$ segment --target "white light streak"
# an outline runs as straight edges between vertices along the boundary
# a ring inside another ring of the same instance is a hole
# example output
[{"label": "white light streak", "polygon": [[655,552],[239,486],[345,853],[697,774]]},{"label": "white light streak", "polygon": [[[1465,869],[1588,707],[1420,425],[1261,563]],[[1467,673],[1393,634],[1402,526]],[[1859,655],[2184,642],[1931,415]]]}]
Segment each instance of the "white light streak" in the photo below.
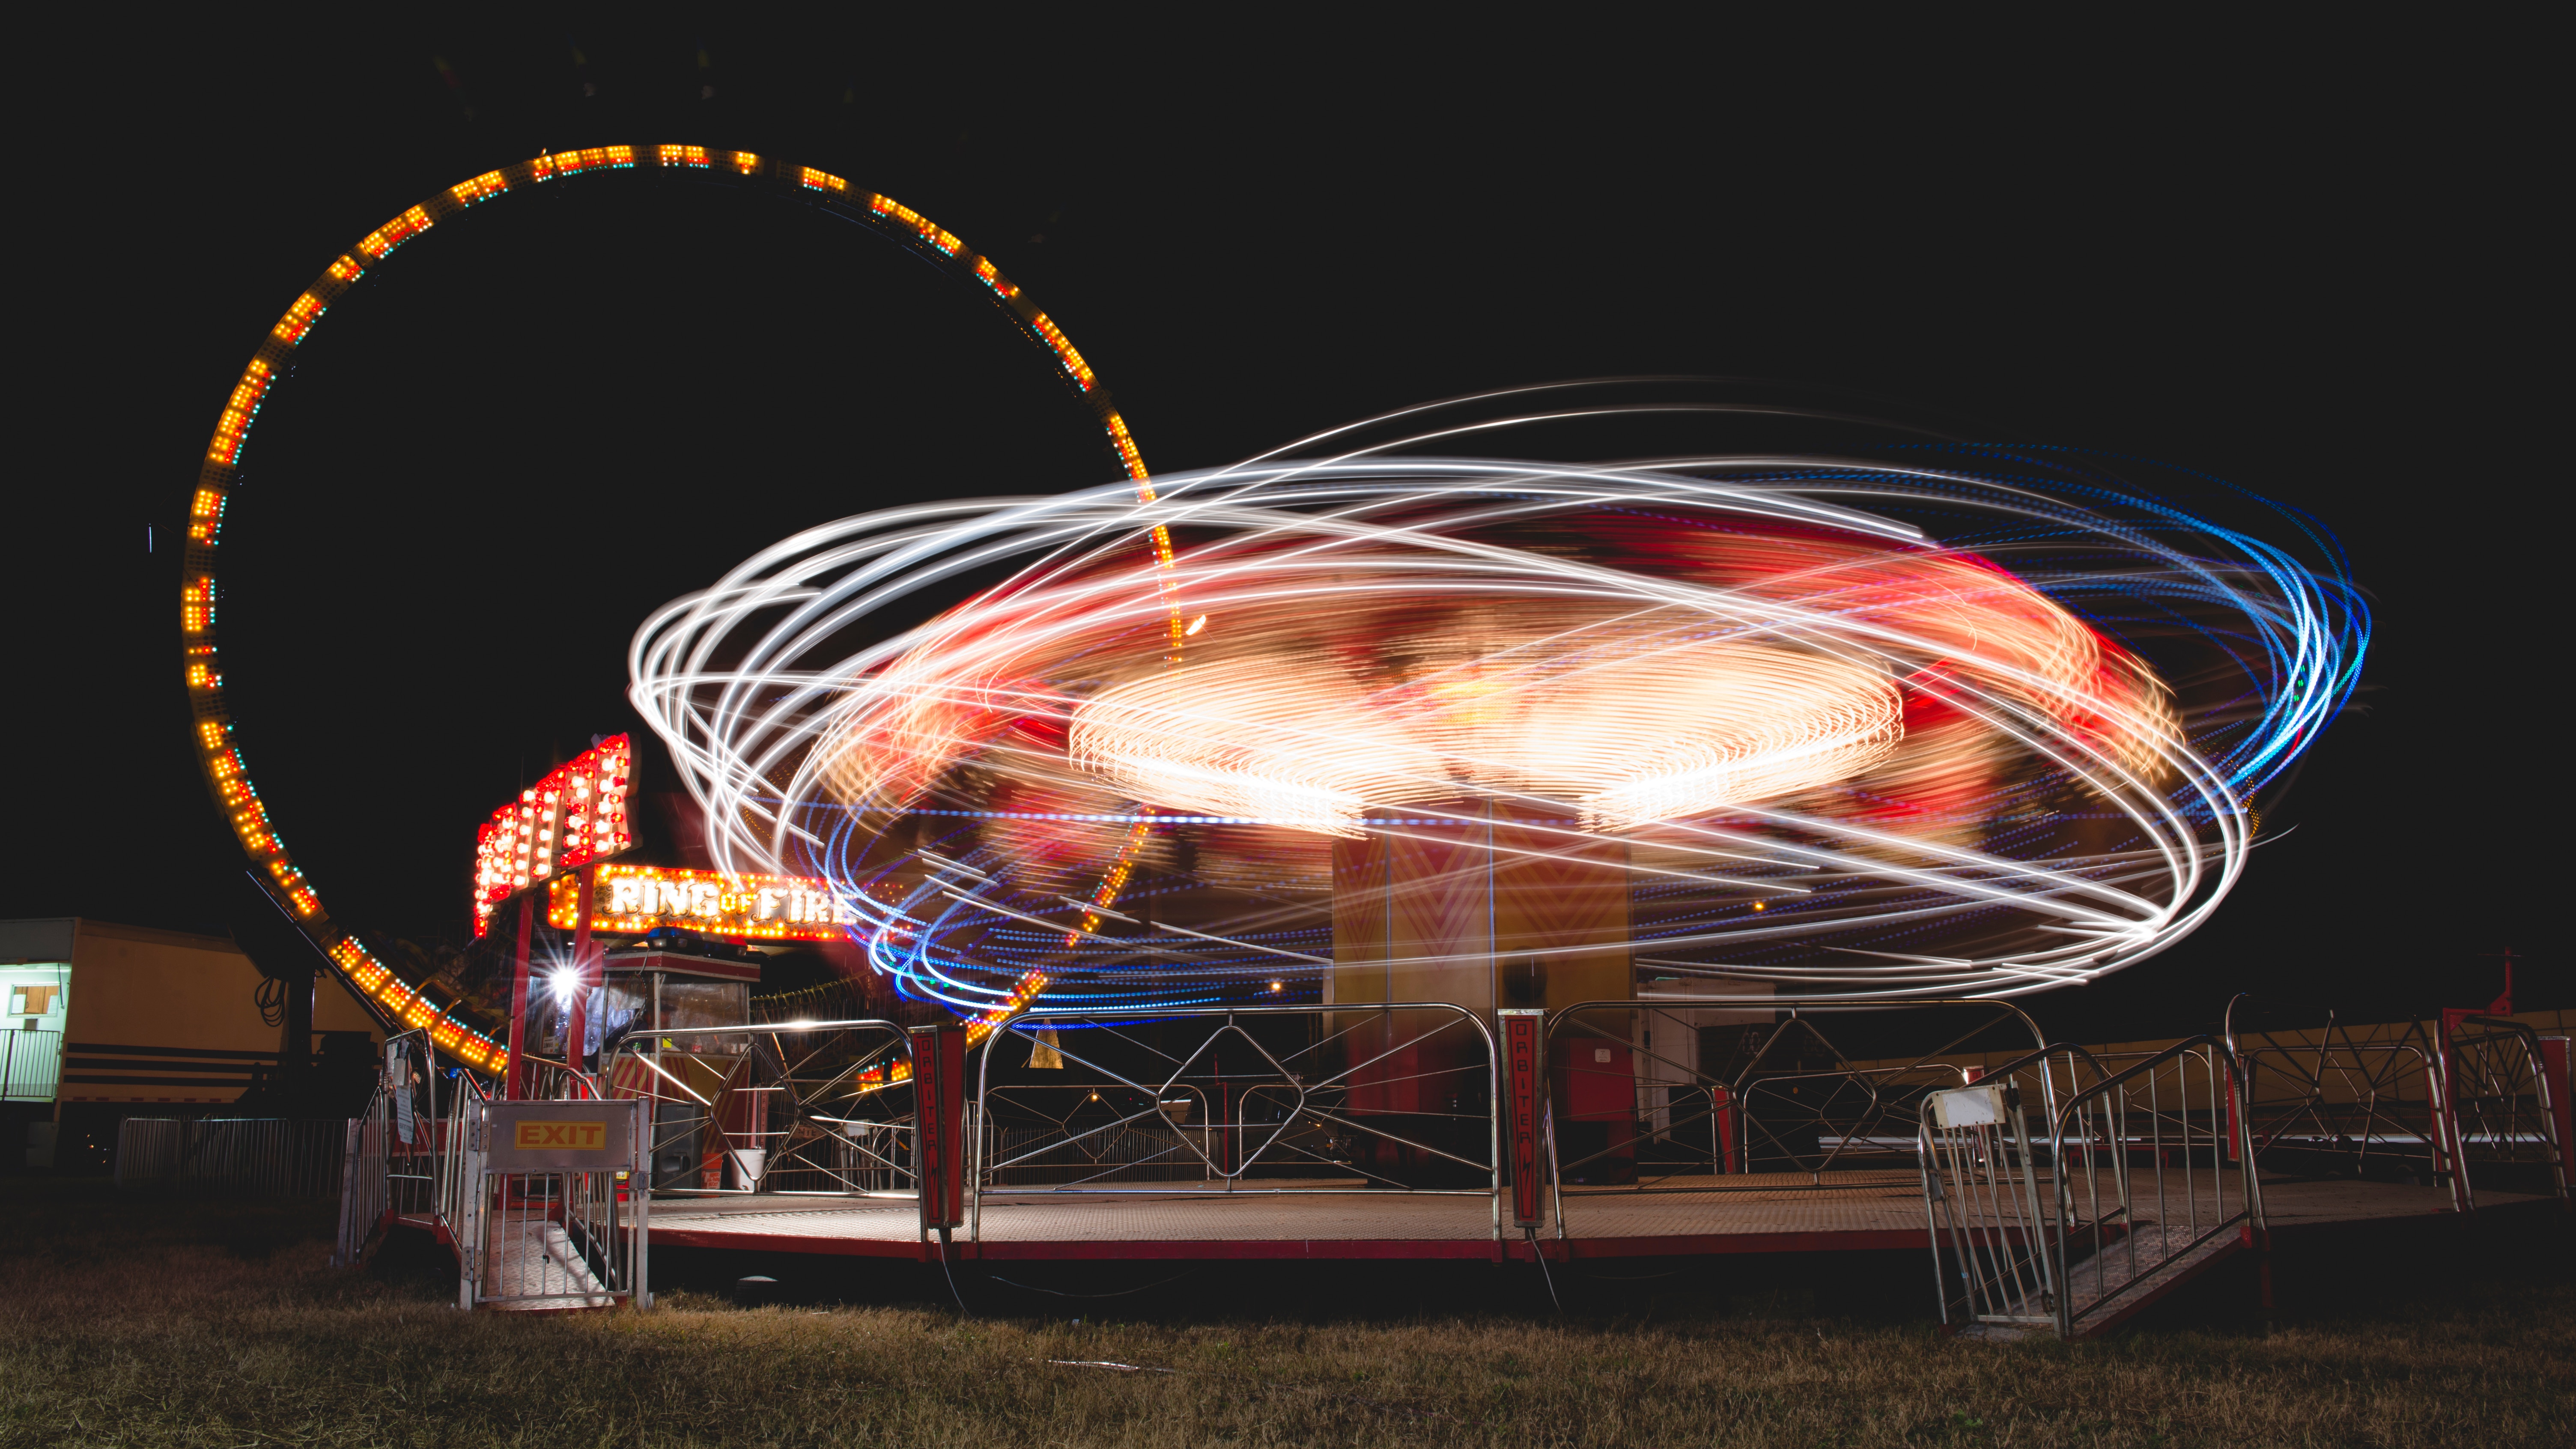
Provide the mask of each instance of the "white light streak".
[{"label": "white light streak", "polygon": [[[792,537],[648,620],[630,650],[631,691],[706,809],[715,866],[834,878],[877,964],[927,996],[982,1010],[1036,970],[1060,981],[1101,962],[1076,997],[1123,1000],[1110,961],[1162,955],[1108,924],[1192,938],[1199,988],[1267,990],[1281,959],[1330,963],[1332,840],[1453,841],[1478,828],[1517,832],[1490,858],[1625,870],[1633,896],[1630,945],[1692,969],[1858,998],[1939,990],[2006,996],[2094,979],[2159,952],[2207,919],[2242,871],[2248,831],[2241,795],[2290,760],[2348,695],[2367,621],[2349,588],[2243,536],[2163,508],[1906,462],[1722,454],[1619,467],[1395,456],[1376,448],[1159,478],[1150,505],[1126,481],[1061,496],[924,503],[840,521]],[[1009,580],[916,626],[861,644],[878,612],[1008,562]],[[1539,412],[1407,435],[1408,445],[1616,409]],[[2072,598],[2183,626],[2113,631],[2077,613]],[[1118,892],[1141,869],[1178,903],[1143,915]],[[1987,542],[1948,548],[1914,520],[1940,515]],[[1174,541],[1168,567],[1140,547],[1158,526]]]}]

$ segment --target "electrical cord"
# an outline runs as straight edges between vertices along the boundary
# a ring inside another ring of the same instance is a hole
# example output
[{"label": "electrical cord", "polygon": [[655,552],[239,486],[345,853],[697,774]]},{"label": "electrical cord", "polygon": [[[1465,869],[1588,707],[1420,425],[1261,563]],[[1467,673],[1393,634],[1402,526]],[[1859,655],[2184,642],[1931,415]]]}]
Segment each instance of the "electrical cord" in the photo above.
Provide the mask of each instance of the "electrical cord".
[{"label": "electrical cord", "polygon": [[972,1312],[966,1305],[949,1265],[948,1250],[950,1245],[949,1230],[943,1227],[937,1230],[939,1260],[945,1277],[962,1316],[972,1318]]},{"label": "electrical cord", "polygon": [[1533,1252],[1534,1259],[1539,1265],[1553,1305],[1560,1317],[1564,1314],[1562,1302],[1553,1286],[1552,1273],[1547,1264],[1544,1254],[1538,1241],[1536,1227],[1531,1227],[1524,1230]]},{"label": "electrical cord", "polygon": [[281,1027],[285,1024],[288,1002],[288,983],[282,978],[264,976],[253,995],[264,1025],[271,1027]]}]

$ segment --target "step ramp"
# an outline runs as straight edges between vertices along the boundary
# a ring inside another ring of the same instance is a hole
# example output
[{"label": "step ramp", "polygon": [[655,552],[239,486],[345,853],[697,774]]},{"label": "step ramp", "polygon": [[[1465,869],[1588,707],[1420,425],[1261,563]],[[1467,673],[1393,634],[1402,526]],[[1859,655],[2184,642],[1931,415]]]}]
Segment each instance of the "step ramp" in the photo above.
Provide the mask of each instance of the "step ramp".
[{"label": "step ramp", "polygon": [[621,1298],[599,1279],[584,1253],[562,1225],[547,1218],[512,1218],[494,1220],[487,1224],[484,1275],[477,1294],[478,1306],[503,1310],[558,1310],[611,1307]]},{"label": "step ramp", "polygon": [[[2248,1245],[2242,1226],[2232,1225],[2216,1230],[2148,1222],[2136,1224],[2127,1232],[2109,1236],[2099,1249],[2066,1265],[2064,1286],[2070,1340],[2092,1337],[2111,1331]],[[2049,1332],[2038,1325],[2055,1318],[2047,1304],[2036,1295],[2025,1295],[2009,1303],[1997,1318],[2023,1320],[2022,1327],[2009,1322],[1984,1322],[1960,1327],[1957,1337],[2004,1340]]]}]

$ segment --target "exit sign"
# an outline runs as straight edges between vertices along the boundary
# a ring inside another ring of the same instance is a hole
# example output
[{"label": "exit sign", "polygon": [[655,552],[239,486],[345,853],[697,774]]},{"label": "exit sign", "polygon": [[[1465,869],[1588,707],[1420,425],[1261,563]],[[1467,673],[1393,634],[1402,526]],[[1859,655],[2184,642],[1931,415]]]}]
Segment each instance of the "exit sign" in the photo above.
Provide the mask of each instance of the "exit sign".
[{"label": "exit sign", "polygon": [[587,1101],[506,1101],[489,1103],[485,1134],[486,1169],[493,1172],[630,1171],[637,1162],[638,1101],[592,1100]]},{"label": "exit sign", "polygon": [[608,1125],[605,1121],[537,1121],[523,1120],[515,1124],[513,1147],[521,1151],[557,1149],[595,1153],[606,1148]]}]

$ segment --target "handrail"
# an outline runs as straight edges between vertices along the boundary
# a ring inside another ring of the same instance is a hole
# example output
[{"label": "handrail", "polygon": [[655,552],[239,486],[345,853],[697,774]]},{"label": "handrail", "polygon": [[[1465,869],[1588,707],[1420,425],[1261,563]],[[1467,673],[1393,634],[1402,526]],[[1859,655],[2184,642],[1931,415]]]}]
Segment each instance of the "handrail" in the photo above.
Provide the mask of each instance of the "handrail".
[{"label": "handrail", "polygon": [[[522,1065],[530,1070],[527,1077],[533,1082],[539,1072],[551,1072],[558,1081],[569,1081],[581,1088],[581,1095],[567,1100],[594,1100],[601,1096],[590,1075],[575,1068],[567,1062],[528,1054],[521,1058]],[[547,1100],[542,1095],[537,1100]]]},{"label": "handrail", "polygon": [[[1337,1012],[1386,1013],[1401,1011],[1440,1011],[1472,1024],[1485,1047],[1488,1094],[1488,1164],[1466,1164],[1487,1167],[1491,1177],[1489,1193],[1494,1237],[1499,1242],[1504,1235],[1501,1133],[1502,1069],[1491,1028],[1480,1013],[1455,1003],[1415,1001],[1134,1009],[1024,1007],[996,1021],[980,1047],[975,1098],[976,1121],[966,1138],[972,1154],[966,1174],[968,1241],[980,1241],[980,1216],[986,1171],[983,1154],[993,1048],[1011,1031],[1033,1021],[1049,1024],[1088,1021],[1104,1023],[1275,1016],[1314,1016]],[[1159,1102],[1163,1090],[1137,1083],[1092,1064],[1118,1082]],[[1322,1120],[1341,1122],[1303,1104],[1303,1082],[1299,1104],[1290,1114],[1308,1113]],[[1365,1192],[1371,1189],[1301,1189],[1303,1193]],[[1229,1184],[1250,1166],[1249,1161],[1227,1175]],[[1383,1057],[1342,1070],[1343,1078]],[[1403,1140],[1369,1127],[1362,1129],[1392,1140]],[[1457,1195],[1426,1188],[1425,1193]],[[1335,1077],[1314,1085],[1330,1086]]]},{"label": "handrail", "polygon": [[[2057,1282],[2067,1284],[2066,1241],[2072,1230],[2072,1201],[2066,1163],[2067,1130],[2087,1104],[2104,1100],[2167,1063],[2207,1052],[2212,1065],[2224,1069],[2225,1089],[2237,1110],[2229,1112],[2229,1102],[2212,1100],[2209,1111],[2228,1114],[2240,1186],[2240,1206],[2234,1214],[2220,1213],[2208,1228],[2177,1249],[2167,1236],[2165,1257],[2147,1270],[2133,1272],[2128,1282],[2135,1283],[2197,1248],[2242,1219],[2250,1235],[2249,1241],[2260,1246],[2266,1234],[2259,1173],[2254,1161],[2240,1064],[2223,1035],[2203,1034],[2182,1040],[2115,1074],[2072,1092],[2051,1122],[2050,1156],[2060,1209],[2055,1246]],[[2125,1132],[2117,1134],[2112,1158],[2121,1216],[2133,1225],[2129,1241],[2134,1244],[2134,1205],[2131,1201]],[[2071,1333],[2076,1316],[2072,1291],[2060,1292],[2057,1309],[2061,1334]],[[2106,1298],[2088,1306],[2087,1312],[2099,1310]],[[2223,1192],[2216,1206],[2224,1210]]]},{"label": "handrail", "polygon": [[[2222,1020],[2229,1050],[2244,1074],[2244,1105],[2249,1113],[2257,1109],[2251,1067],[2263,1055],[2276,1055],[2311,1085],[2308,1104],[2324,1102],[2324,1069],[2338,1051],[2353,1058],[2356,1071],[2365,1052],[2413,1052],[2424,1067],[2424,1148],[2430,1155],[2435,1182],[2450,1185],[2453,1212],[2476,1212],[2479,1203],[2468,1185],[2468,1163],[2455,1093],[2459,1088],[2446,1031],[2430,1030],[2426,1020],[2367,1026],[2368,1036],[2358,1036],[2333,1008],[2324,1008],[2324,1026],[2300,1026],[2297,1034],[2317,1036],[2312,1042],[2280,1042],[2274,1028],[2245,1031],[2265,1039],[2261,1047],[2245,1047],[2235,1012],[2255,998],[2251,993],[2235,993]],[[2372,1078],[2372,1116],[2377,1115],[2378,1078]],[[2312,1053],[2319,1065],[2312,1073],[2300,1060]],[[2379,1036],[2393,1025],[2396,1035]]]}]

